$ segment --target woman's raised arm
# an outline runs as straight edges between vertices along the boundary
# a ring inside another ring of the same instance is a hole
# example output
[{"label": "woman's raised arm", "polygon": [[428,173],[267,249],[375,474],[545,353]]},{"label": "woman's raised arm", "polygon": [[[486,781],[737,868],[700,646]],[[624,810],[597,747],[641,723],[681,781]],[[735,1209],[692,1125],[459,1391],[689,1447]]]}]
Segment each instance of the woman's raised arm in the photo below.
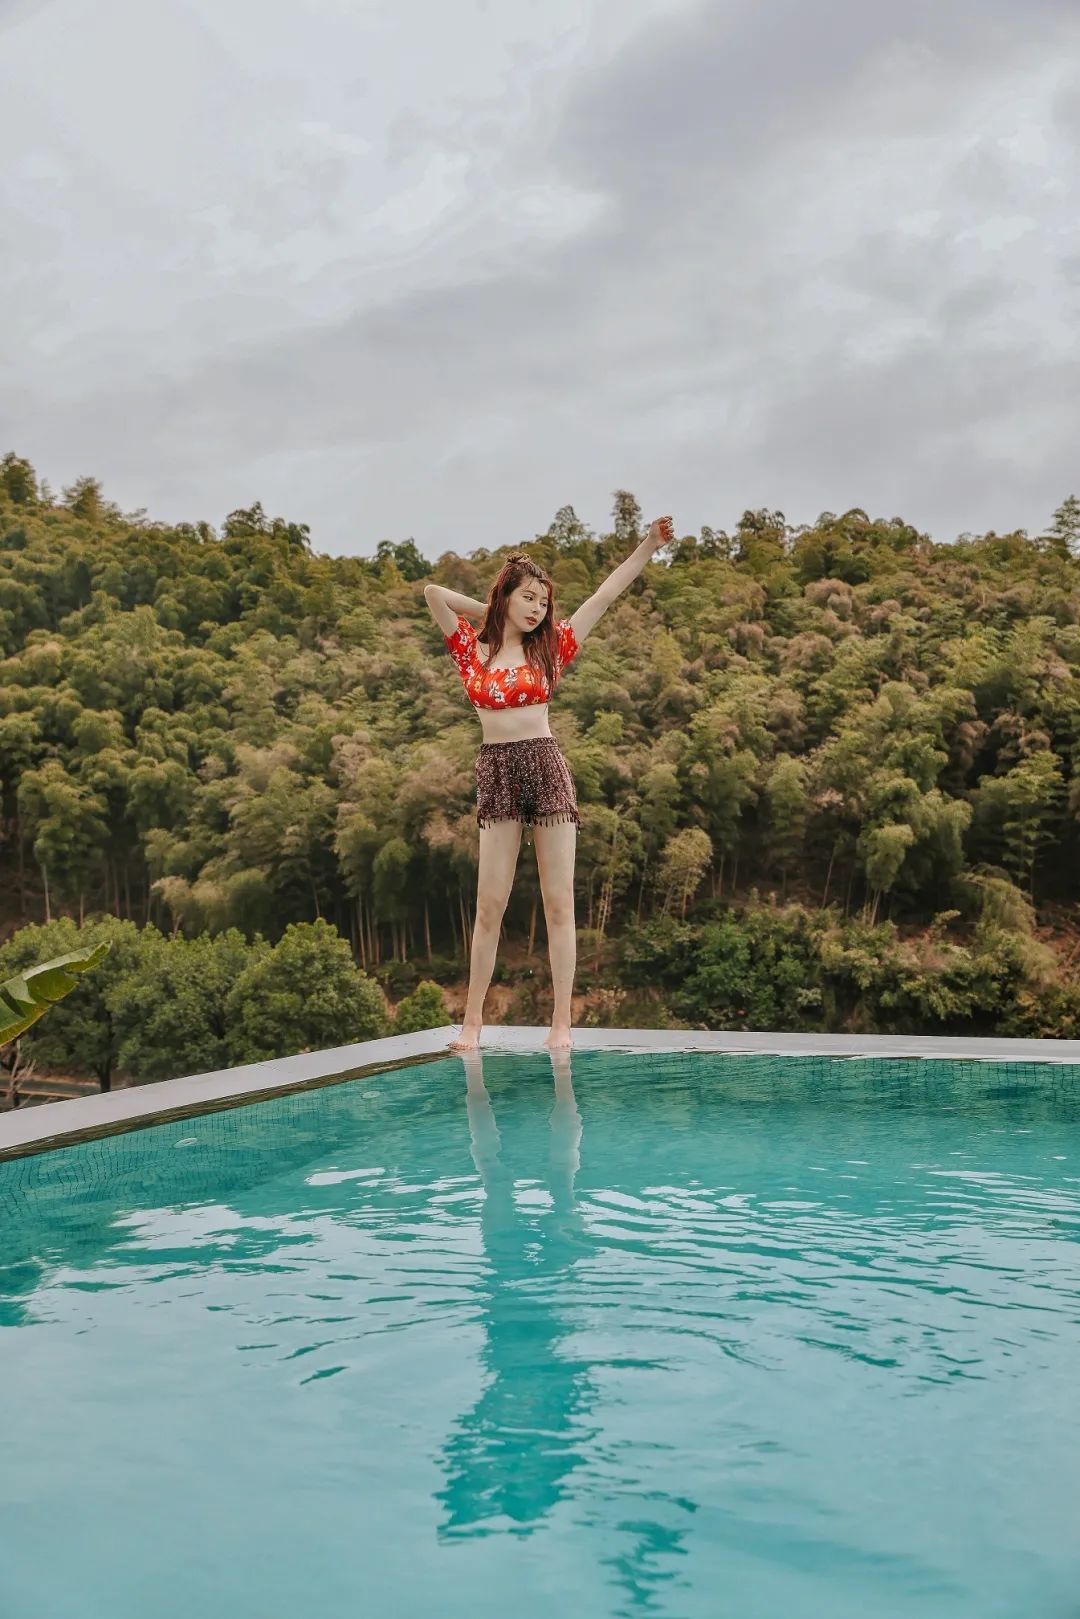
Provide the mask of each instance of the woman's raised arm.
[{"label": "woman's raised arm", "polygon": [[638,575],[659,549],[673,539],[674,532],[671,516],[657,519],[651,524],[647,534],[632,553],[605,578],[589,598],[580,605],[569,619],[579,647],[605,611]]},{"label": "woman's raised arm", "polygon": [[470,618],[482,618],[486,610],[485,604],[430,581],[424,588],[425,600],[441,629],[447,634],[452,634],[457,627],[457,614]]}]

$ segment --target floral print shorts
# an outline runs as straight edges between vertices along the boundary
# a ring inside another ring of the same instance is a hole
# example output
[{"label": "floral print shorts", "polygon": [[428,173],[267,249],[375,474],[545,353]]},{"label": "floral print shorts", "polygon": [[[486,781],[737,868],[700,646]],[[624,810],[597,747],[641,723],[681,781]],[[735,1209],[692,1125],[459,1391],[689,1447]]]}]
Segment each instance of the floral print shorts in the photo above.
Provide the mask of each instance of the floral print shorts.
[{"label": "floral print shorts", "polygon": [[482,742],[476,762],[477,798],[477,824],[482,828],[498,820],[513,819],[529,824],[580,823],[574,780],[557,740],[552,735],[504,742]]}]

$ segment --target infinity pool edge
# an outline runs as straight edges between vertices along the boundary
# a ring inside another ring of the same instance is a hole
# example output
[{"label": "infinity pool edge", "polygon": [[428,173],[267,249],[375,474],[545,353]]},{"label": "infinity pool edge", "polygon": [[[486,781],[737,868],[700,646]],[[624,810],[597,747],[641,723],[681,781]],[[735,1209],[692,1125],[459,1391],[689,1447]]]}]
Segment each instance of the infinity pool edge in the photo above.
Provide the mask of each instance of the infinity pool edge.
[{"label": "infinity pool edge", "polygon": [[[0,1160],[49,1151],[99,1137],[259,1101],[301,1090],[350,1081],[369,1073],[459,1055],[446,1049],[461,1029],[455,1024],[206,1073],[27,1107],[0,1114]],[[701,1051],[786,1056],[832,1056],[852,1059],[893,1057],[1080,1065],[1080,1041],[919,1036],[879,1036],[578,1028],[573,1031],[571,1050]],[[543,1054],[547,1026],[498,1026],[483,1029],[480,1050]]]}]

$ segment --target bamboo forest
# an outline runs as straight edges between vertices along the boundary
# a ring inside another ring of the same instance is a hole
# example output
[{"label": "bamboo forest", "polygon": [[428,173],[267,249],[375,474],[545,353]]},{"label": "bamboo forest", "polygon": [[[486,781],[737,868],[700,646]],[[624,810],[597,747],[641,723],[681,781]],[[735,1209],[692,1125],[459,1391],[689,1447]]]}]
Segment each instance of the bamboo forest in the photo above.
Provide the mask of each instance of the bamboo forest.
[{"label": "bamboo forest", "polygon": [[[23,1038],[28,1054],[52,1073],[90,1074],[100,1086],[159,1079],[451,1021],[464,1007],[478,854],[474,766],[481,730],[422,594],[430,580],[483,601],[506,552],[524,546],[554,580],[554,613],[567,617],[641,540],[646,526],[633,493],[615,491],[609,532],[596,534],[565,505],[542,534],[507,534],[504,551],[460,548],[428,558],[414,542],[356,537],[367,555],[318,555],[306,524],[241,507],[215,528],[203,520],[168,524],[116,508],[92,476],[55,495],[27,460],[11,452],[0,463],[0,979],[54,955],[110,941],[106,959]],[[573,1021],[586,1026],[1080,1037],[1080,501],[1068,495],[1043,530],[933,538],[904,520],[854,508],[796,525],[770,508],[746,510],[734,528],[680,534],[675,490],[676,538],[605,613],[558,687],[549,721],[576,779],[581,818],[576,869],[578,956]],[[524,838],[486,1015],[509,1024],[544,1022],[552,995],[534,850]]]}]

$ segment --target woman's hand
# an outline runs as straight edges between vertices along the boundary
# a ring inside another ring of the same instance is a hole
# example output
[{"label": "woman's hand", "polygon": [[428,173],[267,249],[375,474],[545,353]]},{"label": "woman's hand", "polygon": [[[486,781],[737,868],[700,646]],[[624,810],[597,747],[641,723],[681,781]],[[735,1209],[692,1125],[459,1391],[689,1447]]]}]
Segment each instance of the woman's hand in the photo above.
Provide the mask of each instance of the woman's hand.
[{"label": "woman's hand", "polygon": [[647,542],[650,546],[652,554],[674,539],[673,521],[669,515],[655,520],[650,525],[647,536]]}]

